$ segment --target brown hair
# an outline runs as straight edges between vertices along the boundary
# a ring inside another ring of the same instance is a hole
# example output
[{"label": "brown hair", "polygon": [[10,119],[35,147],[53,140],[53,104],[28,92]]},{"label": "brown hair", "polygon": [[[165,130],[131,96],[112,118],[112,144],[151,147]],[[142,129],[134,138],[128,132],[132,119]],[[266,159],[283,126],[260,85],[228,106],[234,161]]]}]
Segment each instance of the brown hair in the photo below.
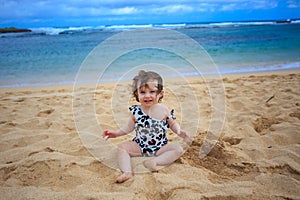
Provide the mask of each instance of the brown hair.
[{"label": "brown hair", "polygon": [[[150,80],[157,80],[158,82],[158,87],[157,94],[159,94],[163,89],[163,82],[162,78],[158,73],[151,71],[145,72],[147,71],[142,70],[140,71],[139,71],[138,75],[133,78],[132,91],[132,93],[135,98],[137,102],[139,102],[137,90],[142,87],[145,86],[147,87],[147,82]],[[159,103],[163,97],[162,95],[159,99]],[[138,85],[139,83],[140,87],[138,88]]]}]

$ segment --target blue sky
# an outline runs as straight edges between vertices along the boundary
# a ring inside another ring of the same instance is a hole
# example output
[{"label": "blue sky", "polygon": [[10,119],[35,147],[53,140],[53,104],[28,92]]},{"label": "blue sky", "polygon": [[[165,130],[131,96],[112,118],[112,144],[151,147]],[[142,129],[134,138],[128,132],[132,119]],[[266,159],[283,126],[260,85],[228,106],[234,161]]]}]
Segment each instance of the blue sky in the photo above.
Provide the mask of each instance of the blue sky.
[{"label": "blue sky", "polygon": [[0,27],[6,27],[11,26],[24,27],[77,26],[92,26],[105,25],[167,23],[200,22],[233,21],[258,20],[283,19],[292,18],[300,18],[300,0],[209,0],[131,0],[133,1],[125,0],[0,0]]}]

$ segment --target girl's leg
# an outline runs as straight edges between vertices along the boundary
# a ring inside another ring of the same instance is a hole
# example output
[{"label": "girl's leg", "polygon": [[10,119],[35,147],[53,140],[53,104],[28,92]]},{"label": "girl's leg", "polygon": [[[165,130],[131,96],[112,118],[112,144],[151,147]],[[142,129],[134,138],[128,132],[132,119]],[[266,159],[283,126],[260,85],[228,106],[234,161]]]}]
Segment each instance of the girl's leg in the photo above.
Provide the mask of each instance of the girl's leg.
[{"label": "girl's leg", "polygon": [[131,158],[129,157],[133,156],[137,156],[141,155],[141,151],[137,143],[132,141],[128,141],[118,145],[118,161],[120,169],[123,173],[123,174],[119,176],[116,180],[117,183],[121,183],[131,178],[132,177]]},{"label": "girl's leg", "polygon": [[150,170],[151,172],[157,171],[157,166],[165,166],[170,164],[177,160],[183,153],[183,149],[180,145],[172,143],[169,143],[162,147],[161,149],[157,151],[156,155],[158,155],[155,158],[144,161],[144,166]]}]

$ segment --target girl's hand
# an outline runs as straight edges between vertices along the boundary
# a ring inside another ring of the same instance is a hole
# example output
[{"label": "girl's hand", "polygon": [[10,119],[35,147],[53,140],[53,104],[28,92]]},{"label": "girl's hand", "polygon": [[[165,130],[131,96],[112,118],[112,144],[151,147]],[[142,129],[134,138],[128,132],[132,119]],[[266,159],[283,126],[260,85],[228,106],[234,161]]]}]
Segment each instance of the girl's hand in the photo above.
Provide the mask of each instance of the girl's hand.
[{"label": "girl's hand", "polygon": [[118,136],[116,132],[114,131],[108,130],[104,130],[102,135],[104,139],[105,137],[106,141],[107,139],[112,138],[116,138]]},{"label": "girl's hand", "polygon": [[189,146],[192,142],[192,139],[191,139],[189,134],[185,131],[184,130],[180,130],[180,137],[182,137],[185,143],[187,143]]}]

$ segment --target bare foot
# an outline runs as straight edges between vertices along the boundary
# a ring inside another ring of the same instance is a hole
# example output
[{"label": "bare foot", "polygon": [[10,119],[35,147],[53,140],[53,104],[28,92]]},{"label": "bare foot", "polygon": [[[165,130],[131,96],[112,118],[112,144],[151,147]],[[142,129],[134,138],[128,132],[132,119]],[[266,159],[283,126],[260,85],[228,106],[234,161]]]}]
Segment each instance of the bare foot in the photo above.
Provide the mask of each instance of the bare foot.
[{"label": "bare foot", "polygon": [[132,173],[128,172],[126,173],[124,173],[119,176],[116,180],[115,182],[118,183],[122,183],[126,181],[132,177]]},{"label": "bare foot", "polygon": [[155,162],[151,159],[149,160],[147,160],[143,162],[143,165],[152,172],[158,172],[157,166]]}]

